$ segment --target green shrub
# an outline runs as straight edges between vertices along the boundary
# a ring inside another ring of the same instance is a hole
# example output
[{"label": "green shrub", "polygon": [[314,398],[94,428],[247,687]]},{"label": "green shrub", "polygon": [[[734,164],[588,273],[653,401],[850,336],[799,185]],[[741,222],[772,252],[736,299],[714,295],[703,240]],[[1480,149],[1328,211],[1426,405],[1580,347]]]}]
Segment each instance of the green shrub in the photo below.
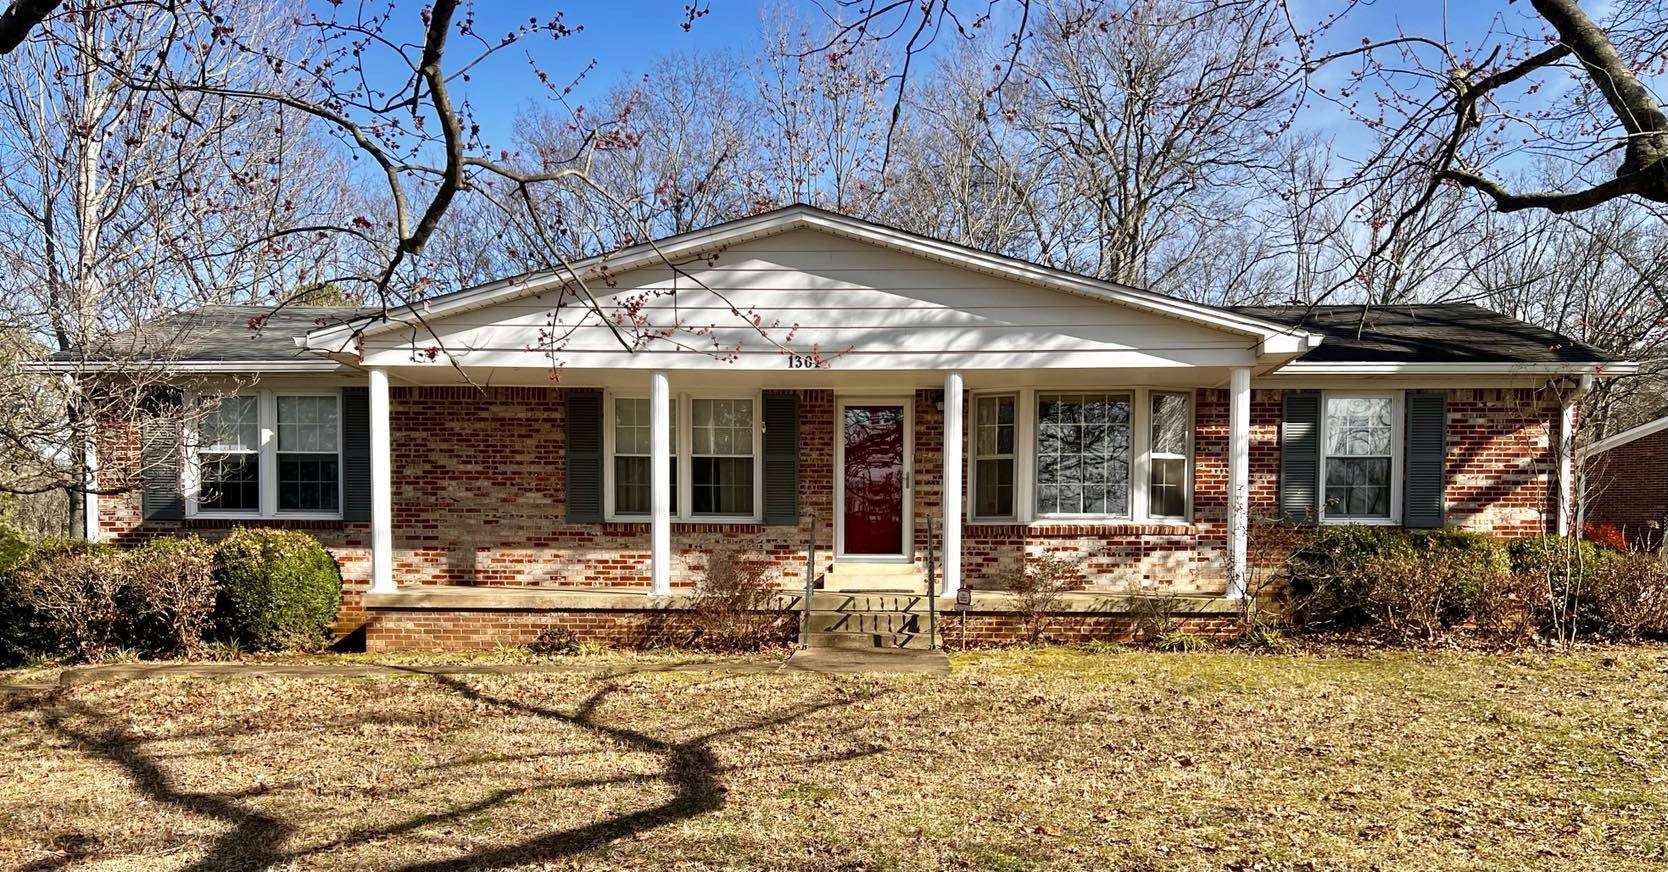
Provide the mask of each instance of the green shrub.
[{"label": "green shrub", "polygon": [[0,524],[0,668],[16,666],[33,661],[46,653],[39,617],[29,605],[21,587],[18,571],[31,557],[33,546],[29,539],[9,524]]},{"label": "green shrub", "polygon": [[1288,587],[1294,619],[1304,626],[1348,628],[1366,625],[1371,621],[1367,607],[1368,589],[1373,577],[1370,568],[1376,563],[1393,559],[1412,559],[1414,551],[1404,532],[1392,528],[1352,525],[1318,526],[1307,540],[1297,543],[1288,560]]},{"label": "green shrub", "polygon": [[1617,553],[1599,561],[1590,574],[1589,588],[1586,599],[1590,606],[1595,631],[1610,638],[1633,641],[1643,636],[1668,636],[1668,570],[1657,553]]},{"label": "green shrub", "polygon": [[1500,601],[1512,595],[1510,558],[1500,541],[1483,534],[1450,529],[1408,530],[1385,527],[1344,525],[1319,528],[1293,551],[1288,567],[1293,616],[1304,626],[1341,628],[1374,627],[1401,641],[1434,636],[1437,631],[1466,622],[1482,611],[1495,621],[1504,608]]},{"label": "green shrub", "polygon": [[215,551],[215,577],[219,587],[214,619],[219,633],[226,639],[255,650],[316,646],[325,642],[340,605],[341,581],[335,561],[314,537],[298,531],[239,527],[219,543]]},{"label": "green shrub", "polygon": [[1508,547],[1513,572],[1537,585],[1540,591],[1535,615],[1539,623],[1559,636],[1600,634],[1603,630],[1602,620],[1592,607],[1590,592],[1590,580],[1603,564],[1619,553],[1590,541],[1547,535],[1512,540]]}]

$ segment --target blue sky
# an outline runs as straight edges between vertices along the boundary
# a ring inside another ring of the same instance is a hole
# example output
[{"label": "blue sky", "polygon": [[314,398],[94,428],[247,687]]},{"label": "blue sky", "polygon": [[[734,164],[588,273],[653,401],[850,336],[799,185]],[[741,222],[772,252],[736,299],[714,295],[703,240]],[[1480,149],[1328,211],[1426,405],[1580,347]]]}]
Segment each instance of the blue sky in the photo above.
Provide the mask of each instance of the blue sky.
[{"label": "blue sky", "polygon": [[[535,14],[545,18],[560,8],[568,26],[584,25],[583,33],[554,42],[547,37],[534,37],[499,54],[477,70],[470,83],[457,86],[475,108],[489,142],[496,147],[510,147],[509,135],[515,114],[532,101],[548,99],[529,69],[529,53],[554,81],[567,82],[595,61],[595,67],[569,98],[578,103],[595,103],[610,86],[643,73],[661,56],[674,52],[733,50],[745,55],[758,50],[762,19],[785,15],[801,21],[818,21],[826,15],[820,6],[803,0],[761,4],[756,0],[710,0],[709,11],[686,31],[682,0],[617,0],[561,4],[482,0],[477,7],[478,31],[484,34],[506,33]],[[1502,16],[1518,30],[1538,28],[1526,3],[1509,4],[1506,0],[1381,0],[1359,6],[1328,40],[1333,47],[1357,44],[1363,36],[1378,39],[1405,32],[1439,36],[1444,29],[1459,46],[1481,39],[1494,16]],[[1289,0],[1301,27],[1324,16],[1342,5],[1331,0]],[[1336,111],[1320,106],[1303,119],[1307,125],[1349,135],[1354,125],[1339,125]],[[418,2],[398,7],[400,38],[415,40],[419,37]]]}]

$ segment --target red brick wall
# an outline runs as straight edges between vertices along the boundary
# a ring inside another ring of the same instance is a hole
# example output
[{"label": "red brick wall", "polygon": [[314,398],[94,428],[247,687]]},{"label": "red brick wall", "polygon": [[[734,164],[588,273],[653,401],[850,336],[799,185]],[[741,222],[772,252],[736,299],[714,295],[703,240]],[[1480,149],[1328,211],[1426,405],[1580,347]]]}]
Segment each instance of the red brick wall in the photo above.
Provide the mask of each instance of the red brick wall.
[{"label": "red brick wall", "polygon": [[1668,517],[1668,430],[1660,430],[1594,456],[1586,462],[1587,498],[1585,518],[1589,523],[1618,525],[1634,541],[1649,547],[1661,541],[1664,517]]},{"label": "red brick wall", "polygon": [[[562,388],[477,389],[461,388],[398,388],[392,397],[396,576],[402,583],[505,586],[627,587],[648,585],[650,528],[648,523],[570,524],[565,520],[564,403]],[[802,579],[810,521],[807,516],[797,525],[673,523],[673,586],[692,587],[712,546],[722,541],[771,558],[790,584]],[[822,568],[831,561],[833,397],[829,391],[808,391],[801,394],[801,511],[817,510]]]},{"label": "red brick wall", "polygon": [[[561,388],[404,388],[392,391],[396,577],[400,583],[580,587],[647,586],[648,524],[569,525],[564,519],[563,403]],[[1221,590],[1224,574],[1227,430],[1226,391],[1197,391],[1194,523],[1174,526],[967,525],[963,531],[965,577],[973,585],[988,586],[1028,553],[1064,553],[1084,558],[1087,587],[1096,589],[1165,588],[1179,592]],[[1539,532],[1554,520],[1548,498],[1553,477],[1557,398],[1542,390],[1451,390],[1449,400],[1448,504],[1451,524],[1511,536]],[[787,585],[800,584],[809,520],[796,526],[673,524],[674,585],[692,586],[712,545],[721,540],[772,557]],[[801,508],[818,514],[818,572],[826,571],[833,553],[834,397],[828,390],[801,392]],[[919,559],[924,561],[928,517],[939,515],[942,499],[942,418],[935,391],[918,391],[915,395],[914,530]],[[1277,502],[1279,391],[1257,390],[1252,401],[1251,504],[1254,515],[1272,516]],[[318,536],[340,561],[348,591],[345,615],[355,614],[369,575],[366,525],[335,522],[294,522]],[[217,536],[232,524],[202,521],[166,526],[140,523],[138,493],[101,499],[101,524],[117,541],[127,543],[185,527]],[[102,461],[110,478],[137,464],[138,439],[131,429],[109,428]]]},{"label": "red brick wall", "polygon": [[1559,397],[1551,390],[1525,389],[1460,389],[1447,392],[1448,444],[1446,499],[1448,525],[1508,537],[1533,535],[1556,529],[1556,457],[1560,411]]}]

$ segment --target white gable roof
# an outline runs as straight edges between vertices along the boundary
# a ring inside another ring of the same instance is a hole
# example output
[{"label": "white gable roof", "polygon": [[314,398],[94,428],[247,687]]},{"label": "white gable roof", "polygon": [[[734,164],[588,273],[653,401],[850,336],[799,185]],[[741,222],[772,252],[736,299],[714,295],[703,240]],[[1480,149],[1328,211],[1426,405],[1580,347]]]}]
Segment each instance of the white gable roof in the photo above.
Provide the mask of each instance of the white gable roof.
[{"label": "white gable roof", "polygon": [[[1290,358],[1318,345],[1321,337],[1297,328],[1106,281],[1102,281],[913,234],[804,205],[797,205],[573,263],[570,269],[549,270],[495,282],[390,310],[386,319],[375,318],[313,331],[296,341],[304,348],[327,354],[354,354],[390,343],[426,343],[425,334],[436,333],[454,356],[462,349],[465,364],[505,365],[517,334],[537,325],[532,313],[549,311],[550,305],[534,299],[582,283],[598,298],[616,295],[628,271],[665,272],[665,265],[701,255],[720,254],[720,260],[735,261],[738,248],[774,238],[814,233],[941,264],[987,278],[962,282],[971,289],[952,304],[978,306],[977,287],[993,278],[1011,290],[1006,308],[1022,310],[1027,288],[1061,293],[1159,319],[1122,325],[1133,336],[1149,336],[1156,348],[1167,342],[1201,344],[1200,335],[1210,335],[1216,344],[1256,355]],[[1068,341],[1054,348],[1037,331],[1015,331],[1010,352],[1066,353],[1078,349]],[[959,338],[987,343],[1003,341],[962,331]],[[802,294],[830,293],[812,282],[799,289]],[[906,344],[910,336],[906,331],[884,341]],[[831,341],[841,341],[851,330],[828,334]],[[487,319],[467,315],[485,309],[494,309]],[[443,332],[448,323],[472,329]],[[1171,338],[1154,325],[1169,325]],[[907,320],[893,328],[918,326]],[[852,330],[879,330],[859,325]],[[1132,351],[1143,345],[1125,343]],[[824,344],[824,352],[839,350]]]}]

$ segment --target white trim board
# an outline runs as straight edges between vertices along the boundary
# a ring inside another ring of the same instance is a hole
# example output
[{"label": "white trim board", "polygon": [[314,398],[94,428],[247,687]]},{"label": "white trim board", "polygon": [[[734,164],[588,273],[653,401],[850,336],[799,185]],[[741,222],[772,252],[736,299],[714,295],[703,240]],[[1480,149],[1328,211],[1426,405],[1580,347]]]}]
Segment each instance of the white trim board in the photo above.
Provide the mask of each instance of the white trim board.
[{"label": "white trim board", "polygon": [[1581,457],[1589,457],[1632,442],[1668,428],[1668,415],[1654,420],[1598,441],[1586,447],[1581,453]]}]

